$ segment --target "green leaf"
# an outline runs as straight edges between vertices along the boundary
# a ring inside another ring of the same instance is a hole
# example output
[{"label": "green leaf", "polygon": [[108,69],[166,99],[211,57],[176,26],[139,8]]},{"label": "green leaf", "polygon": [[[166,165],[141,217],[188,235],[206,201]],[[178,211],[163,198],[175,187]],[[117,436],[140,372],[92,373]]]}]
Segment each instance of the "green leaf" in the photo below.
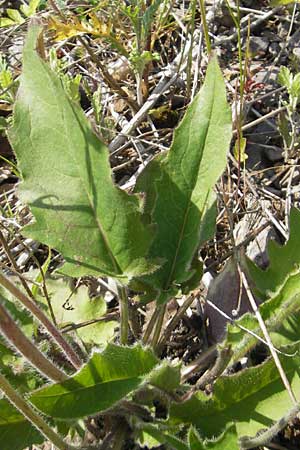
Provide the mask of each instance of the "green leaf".
[{"label": "green leaf", "polygon": [[38,7],[41,2],[41,0],[30,0],[29,4],[24,4],[20,6],[20,9],[22,12],[26,17],[30,17],[36,13]]},{"label": "green leaf", "polygon": [[170,433],[161,431],[158,427],[147,423],[143,423],[142,429],[142,433],[140,438],[141,444],[148,444],[148,446],[150,442],[148,435],[150,435],[153,440],[154,446],[156,442],[162,444],[167,444],[169,448],[176,450],[189,450],[188,446],[180,439]]},{"label": "green leaf", "polygon": [[4,131],[6,129],[8,124],[7,125],[7,121],[5,117],[0,117],[0,131]]},{"label": "green leaf", "polygon": [[290,217],[290,236],[287,242],[284,246],[281,246],[274,241],[273,240],[269,241],[268,252],[270,263],[266,270],[262,270],[251,261],[247,261],[248,270],[250,275],[253,280],[256,287],[261,293],[276,292],[284,283],[290,274],[296,271],[299,271],[300,263],[300,236],[299,232],[300,226],[300,211],[292,207]]},{"label": "green leaf", "polygon": [[288,67],[282,66],[281,65],[280,70],[278,76],[278,81],[280,84],[288,89],[290,89],[292,82],[293,77]]},{"label": "green leaf", "polygon": [[290,91],[291,96],[297,99],[299,98],[300,92],[300,73],[297,73],[294,77],[292,83],[292,85]]},{"label": "green leaf", "polygon": [[7,88],[13,83],[13,79],[12,74],[9,70],[2,70],[0,73],[0,85],[3,90]]},{"label": "green leaf", "polygon": [[137,181],[136,191],[146,192],[146,215],[157,227],[156,234],[150,249],[150,257],[155,258],[162,258],[167,260],[159,270],[143,279],[145,284],[157,290],[157,299],[162,302],[166,301],[182,283],[186,283],[196,273],[190,266],[199,245],[212,236],[215,223],[214,196],[212,189],[225,167],[227,153],[231,138],[231,121],[229,108],[226,101],[225,85],[216,58],[212,58],[209,64],[205,81],[201,90],[189,107],[183,120],[175,132],[174,138],[170,151],[159,155],[148,164]]},{"label": "green leaf", "polygon": [[173,367],[169,365],[165,360],[161,366],[154,370],[149,379],[149,383],[163,391],[171,392],[178,388],[180,384],[180,367]]},{"label": "green leaf", "polygon": [[15,25],[15,21],[11,19],[7,18],[3,17],[5,18],[1,17],[3,18],[0,18],[0,28],[2,27],[6,27],[10,26]]},{"label": "green leaf", "polygon": [[23,53],[23,71],[18,95],[14,111],[14,123],[9,132],[9,137],[16,154],[23,178],[19,191],[22,201],[30,206],[36,222],[25,229],[25,234],[54,248],[62,253],[66,261],[62,272],[71,276],[94,275],[107,275],[126,280],[138,274],[145,274],[154,268],[144,259],[153,236],[151,230],[142,223],[141,212],[144,206],[138,195],[129,195],[114,185],[108,159],[108,149],[99,141],[80,107],[70,101],[62,86],[61,82],[39,56],[35,49],[41,27],[32,26],[29,30]]},{"label": "green leaf", "polygon": [[6,11],[7,14],[10,19],[14,21],[14,24],[21,24],[25,22],[25,20],[21,15],[18,10],[14,9],[12,9],[8,8]]},{"label": "green leaf", "polygon": [[[233,375],[220,377],[215,383],[213,395],[209,397],[200,392],[183,404],[172,404],[169,416],[177,423],[186,423],[196,426],[204,438],[211,438],[221,433],[230,423],[235,422],[238,436],[248,435],[253,436],[260,430],[268,427],[283,417],[292,406],[289,395],[283,384],[272,358],[261,365],[244,370]],[[298,401],[300,397],[300,384],[299,371],[300,355],[294,355],[294,351],[299,351],[299,345],[285,349],[294,356],[290,357],[280,355],[281,363]]]},{"label": "green leaf", "polygon": [[[80,286],[76,291],[72,292],[67,282],[62,279],[52,279],[47,279],[47,288],[55,318],[60,327],[69,324],[78,325],[87,321],[100,318],[105,315],[107,308],[106,303],[102,297],[90,299],[88,293],[88,288],[85,286]],[[108,322],[100,322],[88,325],[77,329],[76,332],[83,342],[91,344],[97,344],[97,346],[105,345],[108,341],[112,339],[117,323],[115,320]],[[67,302],[66,306],[63,305]]]},{"label": "green leaf", "polygon": [[0,402],[0,432],[1,450],[21,450],[34,444],[42,444],[45,439],[12,405],[6,400],[2,399]]},{"label": "green leaf", "polygon": [[229,424],[226,428],[224,432],[216,438],[212,440],[202,440],[197,431],[194,427],[191,427],[189,431],[189,442],[190,450],[239,450],[239,446],[237,442],[237,438],[236,427],[234,424]]},{"label": "green leaf", "polygon": [[100,412],[111,407],[131,392],[139,388],[145,381],[146,377],[157,364],[158,361],[150,349],[143,349],[139,346],[130,348],[126,347],[119,347],[110,343],[102,353],[95,353],[86,365],[76,374],[62,383],[47,386],[33,393],[29,398],[33,405],[45,414],[55,418],[65,419],[80,418]]},{"label": "green leaf", "polygon": [[236,160],[242,162],[240,163],[245,163],[248,157],[248,156],[245,151],[246,149],[247,144],[247,140],[245,137],[241,137],[241,138],[236,140],[235,142],[234,149],[234,156]]},{"label": "green leaf", "polygon": [[[281,331],[284,323],[293,313],[297,313],[300,308],[300,273],[290,277],[279,292],[269,300],[260,305],[259,310],[269,332]],[[243,316],[234,324],[229,324],[227,328],[227,337],[222,345],[229,346],[232,348],[233,352],[231,363],[236,362],[258,343],[257,338],[241,329],[237,325],[241,326],[261,337],[262,333],[256,318],[253,314],[248,313]],[[276,343],[280,343],[279,338]]]},{"label": "green leaf", "polygon": [[155,0],[151,2],[150,6],[148,6],[141,18],[142,19],[143,33],[145,39],[147,38],[150,31],[151,31],[151,27],[154,21],[155,15],[157,12],[159,8],[162,3],[161,0]]},{"label": "green leaf", "polygon": [[38,284],[33,284],[31,290],[33,297],[34,295],[35,298],[39,291],[39,286],[44,280],[49,267],[49,265],[51,261],[51,250],[52,249],[48,248],[48,254],[47,258],[43,264],[38,271],[36,276],[35,277],[34,281]]},{"label": "green leaf", "polygon": [[286,5],[294,3],[299,3],[299,0],[271,0],[270,5],[271,7],[280,6]]},{"label": "green leaf", "polygon": [[282,347],[282,346],[291,344],[300,341],[300,317],[299,313],[291,313],[283,322],[281,326],[276,330],[270,333],[270,335],[273,345],[278,348]]}]

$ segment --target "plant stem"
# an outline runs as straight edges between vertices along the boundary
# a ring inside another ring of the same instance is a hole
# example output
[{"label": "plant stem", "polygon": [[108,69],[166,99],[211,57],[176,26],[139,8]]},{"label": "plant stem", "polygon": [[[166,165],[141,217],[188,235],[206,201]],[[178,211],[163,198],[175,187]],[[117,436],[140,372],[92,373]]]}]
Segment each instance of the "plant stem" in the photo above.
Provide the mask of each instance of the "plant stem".
[{"label": "plant stem", "polygon": [[208,25],[206,19],[205,0],[200,0],[200,6],[201,16],[203,31],[205,38],[206,45],[208,54],[211,55],[211,43],[208,30]]},{"label": "plant stem", "polygon": [[179,322],[184,315],[186,311],[194,301],[194,295],[190,295],[190,296],[186,298],[184,302],[180,307],[166,328],[163,335],[160,340],[159,342],[157,350],[159,354],[168,340],[172,332]]},{"label": "plant stem", "polygon": [[28,297],[21,291],[9,280],[0,272],[0,284],[3,286],[25,306],[43,325],[55,341],[60,347],[63,351],[65,355],[75,368],[78,369],[80,368],[82,364],[80,359],[69,343],[67,342],[59,331],[48,318],[39,308],[35,303],[35,302]]},{"label": "plant stem", "polygon": [[30,406],[15,390],[0,372],[0,388],[8,399],[23,415],[27,419],[39,430],[42,435],[54,445],[57,449],[62,450],[70,450],[75,448],[66,444],[60,436],[45,422],[43,418],[38,415]]},{"label": "plant stem", "polygon": [[274,438],[275,438],[278,433],[287,426],[290,421],[296,418],[300,410],[299,403],[293,407],[291,409],[288,413],[267,430],[261,434],[257,436],[253,437],[244,436],[240,437],[239,442],[241,450],[252,449],[252,448],[268,446],[268,443]]},{"label": "plant stem", "polygon": [[182,369],[181,374],[181,382],[183,383],[185,382],[192,377],[196,373],[203,369],[203,368],[208,366],[216,357],[218,355],[217,346],[218,345],[214,344],[206,350],[205,349],[198,358],[190,363]]},{"label": "plant stem", "polygon": [[129,316],[128,303],[128,299],[125,287],[120,285],[121,286],[118,286],[119,297],[120,307],[120,341],[122,345],[127,345],[128,343],[129,327]]},{"label": "plant stem", "polygon": [[230,347],[228,348],[219,349],[219,353],[215,363],[211,369],[203,374],[198,380],[195,386],[197,390],[203,389],[206,385],[211,383],[215,380],[224,372],[228,365],[230,361],[232,355],[232,351]]},{"label": "plant stem", "polygon": [[190,98],[191,94],[191,77],[192,63],[193,59],[192,59],[194,43],[195,23],[196,5],[196,1],[198,0],[193,0],[191,4],[192,15],[190,23],[191,43],[190,50],[189,48],[188,56],[186,72],[187,80],[186,95],[188,99]]},{"label": "plant stem", "polygon": [[153,349],[156,351],[157,351],[157,346],[160,336],[164,318],[165,313],[166,309],[166,305],[160,305],[159,307],[159,311],[158,315],[157,320],[154,331],[151,344]]},{"label": "plant stem", "polygon": [[246,52],[245,65],[243,69],[243,61],[242,42],[241,38],[240,15],[240,2],[241,1],[237,0],[237,14],[234,13],[229,3],[229,0],[226,0],[227,6],[232,19],[235,25],[236,29],[238,45],[239,72],[239,93],[240,95],[239,106],[238,105],[237,99],[235,104],[236,110],[236,118],[237,138],[236,142],[238,151],[238,175],[237,186],[240,187],[240,174],[241,162],[245,162],[244,159],[244,153],[242,156],[242,142],[243,136],[242,127],[243,119],[244,97],[244,86],[246,77],[247,61],[247,50],[249,53],[250,29],[250,23],[248,23],[247,33],[247,48]]},{"label": "plant stem", "polygon": [[129,428],[125,420],[119,419],[117,424],[116,426],[116,430],[114,434],[114,441],[113,445],[112,450],[121,450],[123,447],[124,442],[127,434],[128,434]]},{"label": "plant stem", "polygon": [[142,341],[144,345],[148,344],[152,331],[157,320],[157,319],[159,312],[159,308],[156,304],[156,307],[151,317],[144,334]]},{"label": "plant stem", "polygon": [[49,378],[57,382],[63,382],[66,378],[66,374],[59,369],[47,358],[36,347],[23,333],[12,318],[10,316],[2,304],[0,302],[0,329],[9,342],[11,342],[18,351],[35,367]]}]

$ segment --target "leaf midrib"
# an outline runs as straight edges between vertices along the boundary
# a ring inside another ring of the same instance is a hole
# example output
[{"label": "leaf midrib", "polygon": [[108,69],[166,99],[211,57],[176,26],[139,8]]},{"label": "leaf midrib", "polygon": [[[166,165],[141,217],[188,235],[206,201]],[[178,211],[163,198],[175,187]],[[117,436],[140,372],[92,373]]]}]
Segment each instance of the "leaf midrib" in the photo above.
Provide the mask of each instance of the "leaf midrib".
[{"label": "leaf midrib", "polygon": [[[121,275],[123,272],[112,252],[109,241],[103,228],[97,216],[97,213],[93,207],[93,203],[87,188],[80,174],[79,165],[75,157],[74,152],[71,151],[69,136],[65,118],[64,110],[58,102],[56,90],[54,84],[47,67],[36,53],[34,58],[37,58],[38,62],[46,75],[46,76],[50,83],[49,85],[53,93],[53,96],[55,100],[55,105],[57,109],[60,113],[63,120],[62,121],[63,129],[64,129],[67,142],[67,151],[69,155],[73,161],[80,181],[84,191],[86,195],[87,201],[94,217],[94,219],[100,234],[101,235],[110,258],[112,263],[115,268],[116,272]],[[71,109],[73,114],[77,117],[77,115],[70,100],[66,95],[66,100]]]},{"label": "leaf midrib", "polygon": [[[36,394],[37,394],[36,398],[41,399],[45,399],[49,398],[49,399],[57,397],[62,398],[60,397],[65,397],[71,395],[71,396],[75,393],[79,393],[88,390],[98,389],[101,386],[116,382],[120,382],[141,381],[142,383],[142,378],[146,376],[148,374],[144,374],[144,375],[130,377],[122,378],[115,378],[110,380],[100,381],[96,383],[85,386],[81,386],[77,388],[72,390],[59,393],[48,394],[44,395],[38,395],[38,391]],[[65,389],[64,385],[61,389]],[[48,388],[50,389],[53,387],[51,386]],[[35,397],[34,393],[32,397]]]},{"label": "leaf midrib", "polygon": [[[184,233],[185,228],[188,217],[192,202],[191,200],[192,194],[198,177],[195,177],[194,185],[192,190],[185,210],[183,224],[181,228],[178,243],[173,260],[169,276],[166,285],[164,289],[166,290],[170,287],[175,269],[180,248],[182,244]],[[210,123],[212,115],[212,110],[213,112],[215,105],[216,97],[217,96],[213,95],[213,101],[209,112],[208,119],[208,124],[205,136],[204,142],[203,149],[205,149],[208,133],[210,128]],[[216,77],[214,74],[214,81],[213,92],[215,92]],[[192,121],[190,121],[189,126],[189,132],[192,125]],[[190,131],[188,134],[190,142]],[[188,144],[187,148],[189,146],[189,142]]]}]

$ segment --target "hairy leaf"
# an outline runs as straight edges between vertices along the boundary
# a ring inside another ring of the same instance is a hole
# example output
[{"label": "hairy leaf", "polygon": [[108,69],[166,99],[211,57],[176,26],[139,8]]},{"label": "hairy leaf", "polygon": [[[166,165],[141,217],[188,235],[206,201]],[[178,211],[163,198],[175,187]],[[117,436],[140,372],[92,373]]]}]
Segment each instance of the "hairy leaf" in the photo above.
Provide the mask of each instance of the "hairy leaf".
[{"label": "hairy leaf", "polygon": [[[253,436],[261,429],[267,428],[285,415],[292,406],[289,395],[281,380],[273,359],[269,359],[260,366],[250,368],[233,375],[220,377],[215,383],[213,396],[209,397],[200,392],[183,404],[173,404],[170,413],[171,418],[177,422],[184,422],[196,426],[204,438],[211,438],[221,433],[229,423],[235,422],[239,438],[244,435]],[[300,384],[299,371],[300,355],[295,356],[294,352],[299,349],[299,345],[286,350],[294,356],[288,357],[280,355],[282,365],[298,401],[300,397]]]},{"label": "hairy leaf", "polygon": [[[18,389],[19,392],[25,392],[41,385],[42,379],[37,373],[35,369],[28,367],[28,364],[25,358],[21,355],[16,353],[15,348],[8,342],[4,336],[0,334],[0,371],[14,387]],[[31,340],[33,336],[36,328],[33,318],[23,307],[20,302],[16,300],[12,294],[0,286],[0,302],[6,309],[12,318],[17,322],[19,327],[25,335]]]},{"label": "hairy leaf", "polygon": [[21,450],[34,444],[42,444],[45,439],[15,408],[6,400],[2,399],[0,402],[0,434],[1,450]]},{"label": "hairy leaf", "polygon": [[270,6],[274,7],[277,6],[281,6],[290,4],[295,3],[299,3],[300,1],[298,0],[271,0],[270,5]]},{"label": "hairy leaf", "polygon": [[300,316],[297,312],[295,313],[290,313],[279,328],[275,329],[275,331],[271,331],[270,334],[272,341],[273,345],[278,348],[287,345],[300,341]]},{"label": "hairy leaf", "polygon": [[191,427],[189,431],[189,442],[190,450],[239,450],[239,446],[237,440],[236,426],[232,424],[229,424],[221,435],[216,438],[212,440],[202,440],[197,431],[194,427]]},{"label": "hairy leaf", "polygon": [[0,19],[0,28],[3,27],[7,27],[15,25],[15,21],[9,18],[3,17],[1,18]]},{"label": "hairy leaf", "polygon": [[[163,444],[168,445],[168,448],[176,450],[189,450],[189,446],[180,439],[173,435],[168,432],[164,432],[160,430],[158,426],[156,426],[146,423],[144,423],[142,427],[142,431],[140,434],[140,438],[139,440],[142,445],[152,446],[149,448],[154,448],[151,444],[151,440],[155,447],[159,446],[159,444]],[[150,440],[149,438],[150,435]]]},{"label": "hairy leaf", "polygon": [[[260,305],[259,310],[269,332],[273,332],[284,333],[283,327],[289,317],[294,313],[298,312],[300,308],[300,273],[290,277],[279,292],[272,298]],[[231,346],[233,353],[231,363],[237,362],[243,356],[257,344],[258,340],[252,335],[238,327],[237,325],[241,326],[261,337],[262,333],[256,318],[253,314],[247,313],[234,324],[228,325],[227,332],[227,336],[224,342],[224,346]],[[280,343],[279,338],[276,343]],[[298,340],[295,335],[295,340]]]},{"label": "hairy leaf", "polygon": [[274,241],[269,241],[268,248],[268,255],[270,260],[270,264],[266,270],[263,270],[258,267],[250,260],[248,260],[248,267],[250,275],[254,282],[257,289],[262,293],[275,292],[285,282],[287,278],[292,272],[299,271],[300,261],[300,237],[299,233],[300,223],[300,211],[292,207],[290,217],[290,237],[284,246],[281,246]]},{"label": "hairy leaf", "polygon": [[25,3],[20,6],[20,9],[22,12],[26,17],[30,17],[35,14],[41,2],[41,0],[30,0],[28,5]]},{"label": "hairy leaf", "polygon": [[154,371],[149,378],[149,383],[154,386],[158,388],[162,391],[171,392],[178,388],[180,384],[180,370],[179,366],[175,367],[171,366],[165,361]]},{"label": "hairy leaf", "polygon": [[[85,322],[95,319],[99,319],[105,315],[107,308],[106,303],[103,298],[99,297],[90,299],[88,293],[88,288],[85,286],[80,286],[76,291],[72,291],[66,281],[62,279],[52,279],[47,279],[47,289],[56,321],[61,328],[64,325],[72,324],[77,326]],[[98,346],[105,345],[114,336],[114,329],[117,325],[116,321],[100,322],[90,324],[76,329],[78,335],[85,343],[96,344]]]},{"label": "hairy leaf", "polygon": [[194,274],[196,269],[191,268],[191,262],[200,244],[212,236],[215,220],[215,210],[213,206],[214,197],[212,189],[224,169],[231,136],[231,121],[229,108],[226,101],[226,96],[224,82],[216,58],[213,58],[209,64],[205,81],[201,90],[189,107],[185,116],[175,133],[173,142],[169,152],[159,155],[151,161],[142,173],[137,182],[136,191],[146,192],[146,212],[151,221],[158,227],[150,251],[151,258],[164,258],[166,261],[158,271],[143,279],[144,283],[148,284],[158,292],[157,296],[159,301],[166,301],[180,285],[186,283]]},{"label": "hairy leaf", "polygon": [[32,403],[42,412],[54,418],[66,419],[79,418],[98,413],[111,407],[131,392],[140,387],[145,381],[146,377],[157,364],[158,361],[151,351],[143,349],[139,346],[131,348],[125,347],[119,347],[110,343],[102,353],[95,353],[86,365],[76,374],[64,382],[45,387],[33,393],[29,398]]},{"label": "hairy leaf", "polygon": [[23,178],[19,191],[21,199],[29,205],[36,221],[25,230],[25,234],[58,250],[62,253],[66,261],[63,272],[72,276],[103,274],[126,280],[134,275],[149,272],[149,264],[145,259],[151,239],[151,232],[142,222],[141,215],[142,203],[138,196],[128,194],[114,185],[109,165],[107,149],[98,139],[81,109],[69,100],[59,79],[42,60],[35,49],[37,45],[40,28],[33,25],[29,30],[23,53],[23,70],[20,87],[14,111],[14,123],[8,135],[16,154]]},{"label": "hairy leaf", "polygon": [[151,31],[151,27],[154,21],[155,15],[157,12],[159,8],[162,3],[161,0],[154,0],[147,8],[142,16],[143,32],[144,38],[145,40],[148,36],[149,32]]}]

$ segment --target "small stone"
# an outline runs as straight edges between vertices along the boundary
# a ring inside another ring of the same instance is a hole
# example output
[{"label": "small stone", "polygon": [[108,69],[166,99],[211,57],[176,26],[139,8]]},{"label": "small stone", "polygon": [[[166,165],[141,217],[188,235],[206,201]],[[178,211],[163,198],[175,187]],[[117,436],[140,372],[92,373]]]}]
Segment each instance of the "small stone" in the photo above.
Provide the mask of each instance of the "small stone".
[{"label": "small stone", "polygon": [[250,43],[249,48],[250,46],[250,51],[253,57],[259,57],[263,56],[267,53],[270,43],[268,39],[268,38],[257,36],[252,36],[250,39]]},{"label": "small stone", "polygon": [[293,50],[293,54],[296,58],[300,60],[300,47],[295,47]]},{"label": "small stone", "polygon": [[283,152],[282,148],[276,146],[272,146],[264,145],[263,148],[263,152],[266,158],[271,162],[277,162],[282,160],[283,156]]}]

